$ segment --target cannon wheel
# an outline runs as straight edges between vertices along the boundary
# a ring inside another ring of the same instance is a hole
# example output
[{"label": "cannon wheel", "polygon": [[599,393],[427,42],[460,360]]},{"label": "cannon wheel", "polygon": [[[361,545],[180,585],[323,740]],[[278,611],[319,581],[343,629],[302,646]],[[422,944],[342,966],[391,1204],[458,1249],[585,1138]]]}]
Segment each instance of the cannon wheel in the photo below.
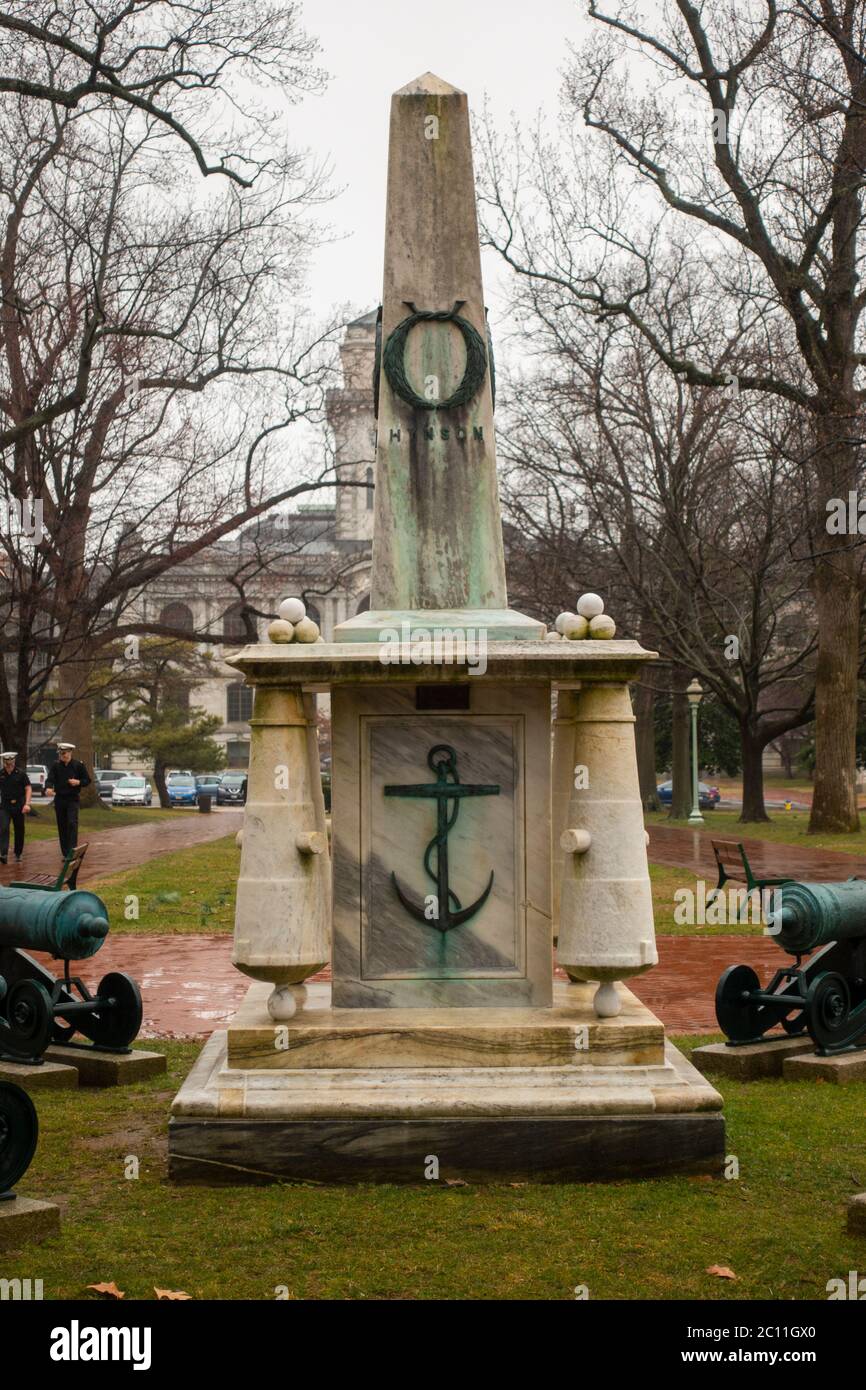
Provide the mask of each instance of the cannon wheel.
[{"label": "cannon wheel", "polygon": [[142,999],[137,983],[129,976],[120,972],[111,972],[100,981],[97,991],[98,998],[113,999],[113,1005],[102,1010],[79,1016],[79,1029],[97,1046],[124,1048],[135,1039],[141,1027],[143,1012]]},{"label": "cannon wheel", "polygon": [[3,1049],[21,1057],[41,1058],[51,1041],[54,1023],[52,1002],[48,992],[42,984],[34,980],[24,979],[15,984],[9,992],[6,1008],[6,1017],[9,1027],[2,1034]]},{"label": "cannon wheel", "polygon": [[0,1193],[9,1192],[27,1170],[34,1156],[38,1139],[38,1118],[30,1097],[19,1087],[10,1083],[0,1082]]},{"label": "cannon wheel", "polygon": [[806,998],[806,1011],[809,1033],[818,1048],[833,1049],[847,1045],[851,1004],[850,990],[844,976],[835,972],[824,972],[817,977],[810,986]]},{"label": "cannon wheel", "polygon": [[755,971],[747,965],[735,965],[724,971],[718,982],[715,999],[716,1015],[720,1027],[728,1038],[736,1042],[746,1042],[761,1035],[760,1016],[760,1003],[752,1002],[744,996],[760,989],[760,980]]}]

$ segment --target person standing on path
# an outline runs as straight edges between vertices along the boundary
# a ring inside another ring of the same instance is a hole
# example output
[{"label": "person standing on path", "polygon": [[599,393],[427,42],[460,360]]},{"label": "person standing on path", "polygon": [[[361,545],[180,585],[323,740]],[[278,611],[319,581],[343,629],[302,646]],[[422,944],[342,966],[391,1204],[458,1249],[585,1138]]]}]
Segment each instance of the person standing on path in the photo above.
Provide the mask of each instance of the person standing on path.
[{"label": "person standing on path", "polygon": [[0,863],[7,864],[9,846],[10,826],[14,826],[14,851],[15,863],[20,862],[24,848],[25,832],[24,816],[30,812],[32,791],[30,780],[25,770],[16,768],[17,753],[4,750],[0,755]]},{"label": "person standing on path", "polygon": [[[78,820],[81,788],[90,785],[91,779],[83,762],[72,757],[76,745],[69,743],[58,743],[59,759],[50,769],[45,784],[46,794],[53,797],[61,853],[65,857],[78,846]],[[74,886],[70,880],[70,888]]]}]

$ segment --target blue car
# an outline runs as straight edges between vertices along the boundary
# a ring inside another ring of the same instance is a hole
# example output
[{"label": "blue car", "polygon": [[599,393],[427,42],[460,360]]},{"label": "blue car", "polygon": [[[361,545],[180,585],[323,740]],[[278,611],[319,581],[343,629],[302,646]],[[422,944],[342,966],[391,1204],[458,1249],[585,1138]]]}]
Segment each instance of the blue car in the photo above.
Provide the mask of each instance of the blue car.
[{"label": "blue car", "polygon": [[[714,810],[721,799],[720,790],[716,787],[711,787],[700,781],[698,785],[699,795],[699,810]],[[657,786],[657,795],[662,805],[670,805],[672,801],[672,780]]]},{"label": "blue car", "polygon": [[171,806],[197,806],[198,792],[194,776],[183,774],[174,774],[167,777],[166,788]]}]

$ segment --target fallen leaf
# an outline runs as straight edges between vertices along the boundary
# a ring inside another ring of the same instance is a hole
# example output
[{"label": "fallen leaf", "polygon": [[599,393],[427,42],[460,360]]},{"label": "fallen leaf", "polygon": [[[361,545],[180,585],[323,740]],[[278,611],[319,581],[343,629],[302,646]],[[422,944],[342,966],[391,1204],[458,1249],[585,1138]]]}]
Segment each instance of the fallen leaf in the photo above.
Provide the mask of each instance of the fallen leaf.
[{"label": "fallen leaf", "polygon": [[706,1272],[711,1275],[726,1279],[735,1280],[738,1278],[733,1271],[727,1267],[723,1267],[715,1265],[707,1268]]},{"label": "fallen leaf", "polygon": [[465,1180],[459,1179],[445,1179],[444,1181],[445,1185],[452,1187],[466,1187],[469,1185]]},{"label": "fallen leaf", "polygon": [[118,1288],[113,1281],[109,1283],[91,1284],[86,1287],[106,1297],[117,1300],[125,1298],[125,1293]]},{"label": "fallen leaf", "polygon": [[170,1301],[191,1300],[192,1296],[184,1292],[161,1289],[154,1287],[154,1292],[159,1300]]}]

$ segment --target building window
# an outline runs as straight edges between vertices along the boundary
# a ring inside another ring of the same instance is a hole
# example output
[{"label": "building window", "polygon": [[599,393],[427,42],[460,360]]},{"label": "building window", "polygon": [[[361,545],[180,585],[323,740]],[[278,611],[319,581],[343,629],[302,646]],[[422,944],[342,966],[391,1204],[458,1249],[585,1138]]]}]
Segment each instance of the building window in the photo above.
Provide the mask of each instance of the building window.
[{"label": "building window", "polygon": [[225,642],[247,642],[247,631],[244,621],[242,608],[241,604],[236,604],[225,612],[223,619],[223,634]]},{"label": "building window", "polygon": [[187,631],[192,632],[194,627],[193,613],[187,605],[181,602],[167,604],[162,610],[159,619],[161,625]]},{"label": "building window", "polygon": [[320,613],[315,604],[306,601],[306,616],[314,622],[321,628],[321,618]]},{"label": "building window", "polygon": [[367,485],[366,496],[366,511],[373,511],[374,501],[373,482],[374,476],[372,467],[367,467],[366,472],[366,481]]},{"label": "building window", "polygon": [[251,744],[238,740],[226,742],[226,761],[228,769],[248,769]]},{"label": "building window", "polygon": [[253,688],[239,682],[230,684],[227,688],[227,723],[247,722],[252,718],[253,696]]}]

